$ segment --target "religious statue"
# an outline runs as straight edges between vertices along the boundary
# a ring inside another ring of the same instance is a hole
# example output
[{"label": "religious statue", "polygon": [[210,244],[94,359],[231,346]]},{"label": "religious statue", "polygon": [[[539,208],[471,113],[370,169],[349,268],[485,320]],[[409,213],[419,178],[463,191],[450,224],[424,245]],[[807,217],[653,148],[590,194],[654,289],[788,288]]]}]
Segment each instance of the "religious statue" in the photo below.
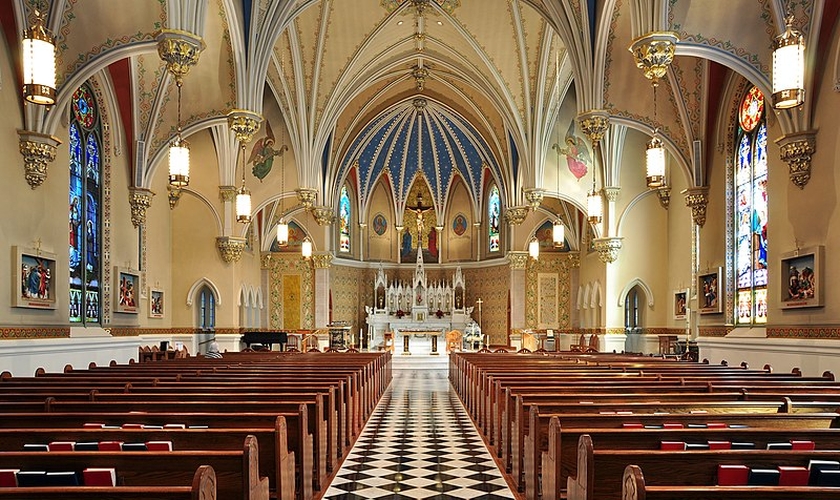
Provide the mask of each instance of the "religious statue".
[{"label": "religious statue", "polygon": [[419,252],[421,250],[422,242],[422,237],[425,233],[425,229],[424,214],[432,209],[434,207],[424,207],[423,204],[422,193],[417,193],[417,205],[413,207],[410,206],[406,208],[416,214],[416,223],[418,243],[417,246]]}]

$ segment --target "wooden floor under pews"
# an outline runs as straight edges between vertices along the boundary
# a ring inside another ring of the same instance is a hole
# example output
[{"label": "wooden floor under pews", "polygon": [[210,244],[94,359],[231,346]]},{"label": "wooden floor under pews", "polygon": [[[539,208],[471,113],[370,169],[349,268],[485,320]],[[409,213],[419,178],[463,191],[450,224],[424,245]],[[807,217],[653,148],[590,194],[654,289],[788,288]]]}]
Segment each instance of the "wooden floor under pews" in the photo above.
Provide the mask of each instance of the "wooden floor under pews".
[{"label": "wooden floor under pews", "polygon": [[450,356],[450,382],[518,493],[528,499],[608,500],[613,499],[817,499],[840,498],[840,386],[829,372],[820,377],[772,373],[769,367],[759,370],[629,355],[562,353],[482,353],[456,353]]},{"label": "wooden floor under pews", "polygon": [[182,498],[263,500],[319,498],[391,381],[391,353],[305,353],[250,352],[225,354],[223,359],[188,358],[77,369],[68,366],[63,373],[46,373],[40,369],[34,377],[14,377],[7,373],[0,374],[0,498],[83,498],[87,499]]}]

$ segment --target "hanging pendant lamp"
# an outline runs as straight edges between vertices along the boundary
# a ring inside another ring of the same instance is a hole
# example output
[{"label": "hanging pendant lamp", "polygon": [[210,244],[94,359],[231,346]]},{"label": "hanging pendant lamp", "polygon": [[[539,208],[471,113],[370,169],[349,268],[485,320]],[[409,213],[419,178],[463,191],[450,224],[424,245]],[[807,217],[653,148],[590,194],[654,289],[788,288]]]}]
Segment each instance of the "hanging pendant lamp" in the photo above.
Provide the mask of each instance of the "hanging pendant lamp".
[{"label": "hanging pendant lamp", "polygon": [[24,33],[22,41],[23,78],[23,94],[26,101],[40,105],[54,105],[56,96],[55,39],[49,31],[45,28],[42,16],[43,12],[36,7],[34,11],[34,18],[33,23]]}]

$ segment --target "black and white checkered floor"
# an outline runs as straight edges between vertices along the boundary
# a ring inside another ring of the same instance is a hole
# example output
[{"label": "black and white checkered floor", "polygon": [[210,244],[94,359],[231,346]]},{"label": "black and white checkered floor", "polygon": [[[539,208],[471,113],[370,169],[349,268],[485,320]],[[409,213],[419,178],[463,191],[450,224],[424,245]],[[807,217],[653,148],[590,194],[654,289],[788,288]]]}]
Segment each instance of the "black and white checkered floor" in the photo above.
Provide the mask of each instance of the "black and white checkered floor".
[{"label": "black and white checkered floor", "polygon": [[490,500],[515,498],[456,395],[450,388],[446,369],[427,369],[395,369],[393,381],[323,498],[333,500],[402,499],[483,499]]}]

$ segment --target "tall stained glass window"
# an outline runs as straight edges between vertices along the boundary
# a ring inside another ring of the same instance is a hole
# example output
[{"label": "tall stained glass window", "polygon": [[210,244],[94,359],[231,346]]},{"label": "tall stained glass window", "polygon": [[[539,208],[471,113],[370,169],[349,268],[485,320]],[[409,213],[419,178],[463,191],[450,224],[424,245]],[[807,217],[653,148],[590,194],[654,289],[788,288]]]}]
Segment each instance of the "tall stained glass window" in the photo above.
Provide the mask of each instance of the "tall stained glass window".
[{"label": "tall stained glass window", "polygon": [[340,192],[339,203],[339,252],[350,252],[351,247],[350,232],[351,210],[351,205],[347,187],[343,186]]},{"label": "tall stained glass window", "polygon": [[501,207],[499,190],[497,186],[493,185],[489,193],[488,201],[489,251],[492,252],[498,252],[501,250],[500,239],[500,211]]},{"label": "tall stained glass window", "polygon": [[736,284],[736,325],[763,324],[767,322],[767,288],[768,280],[767,241],[768,196],[767,189],[767,133],[764,96],[758,88],[752,87],[745,96],[739,108],[739,125],[737,129],[734,174],[735,252]]},{"label": "tall stained glass window", "polygon": [[100,117],[93,93],[89,86],[83,85],[73,94],[70,114],[69,137],[70,159],[69,214],[69,240],[70,286],[69,309],[71,323],[97,323],[101,321],[101,174],[102,167],[101,156],[102,137]]}]

